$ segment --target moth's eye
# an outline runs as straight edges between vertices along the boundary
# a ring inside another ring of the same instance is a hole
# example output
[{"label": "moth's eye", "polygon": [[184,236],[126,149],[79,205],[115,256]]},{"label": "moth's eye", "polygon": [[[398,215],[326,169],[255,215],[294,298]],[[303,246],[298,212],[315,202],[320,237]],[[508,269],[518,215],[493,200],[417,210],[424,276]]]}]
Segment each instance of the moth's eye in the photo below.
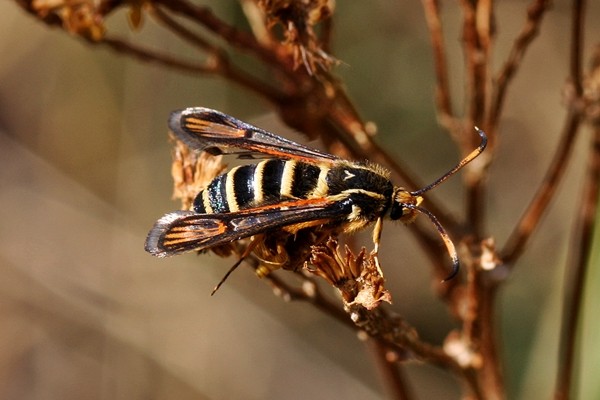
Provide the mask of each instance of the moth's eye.
[{"label": "moth's eye", "polygon": [[403,206],[402,204],[397,202],[393,202],[390,212],[390,217],[392,220],[396,220],[400,219],[403,215]]}]

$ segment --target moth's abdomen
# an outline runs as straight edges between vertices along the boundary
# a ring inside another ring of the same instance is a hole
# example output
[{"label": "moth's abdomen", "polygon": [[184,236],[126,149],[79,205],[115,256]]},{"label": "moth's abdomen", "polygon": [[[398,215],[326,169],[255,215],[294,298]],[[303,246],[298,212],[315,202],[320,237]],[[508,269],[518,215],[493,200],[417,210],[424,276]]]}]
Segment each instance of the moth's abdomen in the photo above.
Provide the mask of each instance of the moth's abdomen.
[{"label": "moth's abdomen", "polygon": [[239,166],[232,169],[226,173],[217,177],[203,190],[196,196],[193,207],[196,213],[220,213],[231,212],[292,199],[306,199],[327,193],[325,178],[328,170],[328,166],[311,164],[292,160],[270,159],[259,163]]}]

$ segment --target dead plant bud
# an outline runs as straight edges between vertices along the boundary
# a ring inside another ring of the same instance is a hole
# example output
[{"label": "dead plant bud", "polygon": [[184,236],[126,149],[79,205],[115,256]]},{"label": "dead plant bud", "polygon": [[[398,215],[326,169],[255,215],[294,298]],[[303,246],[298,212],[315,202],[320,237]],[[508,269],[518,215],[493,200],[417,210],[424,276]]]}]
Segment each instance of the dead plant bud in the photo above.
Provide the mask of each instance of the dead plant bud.
[{"label": "dead plant bud", "polygon": [[452,331],[447,337],[443,344],[444,351],[456,361],[462,368],[473,368],[478,369],[482,367],[483,359],[481,354],[473,349],[466,339],[466,338],[456,331]]},{"label": "dead plant bud", "polygon": [[600,44],[596,48],[590,64],[590,69],[583,81],[583,86],[584,114],[588,122],[594,126],[600,126]]},{"label": "dead plant bud", "polygon": [[385,281],[378,268],[378,262],[376,253],[372,252],[367,255],[364,246],[356,256],[348,246],[344,246],[344,254],[342,255],[338,241],[331,236],[324,244],[312,246],[312,251],[309,270],[324,279],[339,290],[346,306],[360,305],[369,310],[376,308],[383,300],[391,304],[391,296],[384,286]]},{"label": "dead plant bud", "polygon": [[494,269],[502,263],[500,259],[497,254],[496,249],[495,241],[492,237],[481,241],[481,247],[480,266],[483,270],[490,271]]},{"label": "dead plant bud", "polygon": [[174,144],[173,155],[173,160],[171,172],[174,183],[173,198],[182,200],[182,209],[186,210],[190,209],[197,194],[209,184],[214,178],[222,173],[226,170],[226,166],[222,162],[222,156],[214,156],[204,152],[191,151],[184,143],[170,136]]},{"label": "dead plant bud", "polygon": [[45,19],[53,16],[61,20],[64,29],[68,32],[74,35],[78,35],[92,41],[100,41],[104,36],[106,30],[104,24],[104,16],[98,12],[97,5],[98,2],[93,0],[33,0],[31,4],[33,10],[35,10],[40,17]]},{"label": "dead plant bud", "polygon": [[314,26],[327,19],[332,15],[335,5],[335,0],[303,0],[299,1],[289,0],[259,0],[258,4],[265,14],[267,24],[269,28],[279,24],[284,31],[283,46],[294,59],[294,69],[303,64],[311,76],[318,66],[327,71],[338,62],[323,49],[322,45],[314,30]]}]

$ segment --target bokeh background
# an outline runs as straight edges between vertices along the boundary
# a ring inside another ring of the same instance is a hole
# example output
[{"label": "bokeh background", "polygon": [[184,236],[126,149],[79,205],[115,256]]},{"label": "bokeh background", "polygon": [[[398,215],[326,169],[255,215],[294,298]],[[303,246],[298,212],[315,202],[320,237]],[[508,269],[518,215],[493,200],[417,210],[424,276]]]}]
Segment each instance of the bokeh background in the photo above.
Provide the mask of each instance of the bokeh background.
[{"label": "bokeh background", "polygon": [[[0,3],[0,399],[296,399],[319,398],[374,399],[385,397],[368,349],[351,331],[303,303],[284,303],[246,268],[239,269],[213,298],[209,293],[233,261],[210,255],[157,260],[142,251],[146,232],[159,216],[180,206],[171,200],[170,157],[166,123],[170,110],[199,105],[215,108],[287,136],[288,132],[263,101],[221,79],[186,75],[119,56],[105,49],[95,48],[32,19],[9,0]],[[337,3],[334,54],[344,63],[336,69],[364,117],[377,123],[380,141],[428,182],[445,172],[458,158],[455,147],[436,125],[433,103],[433,73],[430,47],[421,7],[417,2],[373,1]],[[548,399],[554,382],[565,263],[579,197],[589,131],[579,136],[575,156],[547,215],[503,291],[500,315],[510,399]],[[561,94],[568,69],[569,1],[557,0],[543,22],[541,35],[532,46],[511,89],[501,127],[501,142],[491,171],[487,231],[502,245],[537,187],[557,143],[565,115]],[[422,337],[439,344],[454,324],[430,289],[428,263],[407,228],[389,223],[384,229],[381,257],[396,311],[417,327]],[[580,399],[600,399],[600,327],[596,316],[600,290],[597,245],[587,285],[586,316],[581,337]],[[412,362],[405,367],[418,399],[454,399],[461,393],[452,375],[431,367]],[[141,32],[131,32],[124,11],[111,18],[109,28],[132,40],[193,57],[194,52],[147,19]],[[496,60],[499,67],[523,23],[525,1],[504,1],[498,6]],[[460,105],[464,82],[460,46],[460,17],[453,2],[443,4],[456,104]],[[430,194],[462,216],[461,177],[456,177]],[[586,55],[600,36],[600,4],[589,1]],[[244,21],[236,2],[207,1],[224,20]]]}]

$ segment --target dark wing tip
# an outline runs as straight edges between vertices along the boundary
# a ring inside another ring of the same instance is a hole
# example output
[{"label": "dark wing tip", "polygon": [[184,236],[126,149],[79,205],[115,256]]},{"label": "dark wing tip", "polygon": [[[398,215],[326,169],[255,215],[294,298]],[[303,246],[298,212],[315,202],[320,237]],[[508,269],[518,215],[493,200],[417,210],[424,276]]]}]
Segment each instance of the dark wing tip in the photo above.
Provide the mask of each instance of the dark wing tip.
[{"label": "dark wing tip", "polygon": [[[208,108],[200,107],[192,107],[173,111],[170,115],[168,125],[171,132],[191,149],[206,151],[213,155],[223,154],[222,149],[211,140],[203,136],[207,133],[214,133],[219,131],[226,127],[238,129],[245,126],[243,122],[238,120],[219,111]],[[205,124],[197,124],[202,120]],[[191,124],[192,128],[189,126],[192,121],[196,122]]]},{"label": "dark wing tip", "polygon": [[186,109],[176,110],[171,113],[169,118],[168,125],[171,132],[180,140],[185,143],[188,147],[192,148],[196,148],[198,144],[197,140],[184,128],[182,120],[185,118],[185,114],[188,114],[192,109],[188,108]]},{"label": "dark wing tip", "polygon": [[162,243],[166,234],[171,228],[174,222],[178,221],[183,217],[185,217],[195,213],[191,211],[178,211],[166,214],[158,220],[148,233],[145,243],[144,248],[147,252],[154,256],[161,258],[172,256],[177,254],[180,252],[171,250],[164,247]]}]

